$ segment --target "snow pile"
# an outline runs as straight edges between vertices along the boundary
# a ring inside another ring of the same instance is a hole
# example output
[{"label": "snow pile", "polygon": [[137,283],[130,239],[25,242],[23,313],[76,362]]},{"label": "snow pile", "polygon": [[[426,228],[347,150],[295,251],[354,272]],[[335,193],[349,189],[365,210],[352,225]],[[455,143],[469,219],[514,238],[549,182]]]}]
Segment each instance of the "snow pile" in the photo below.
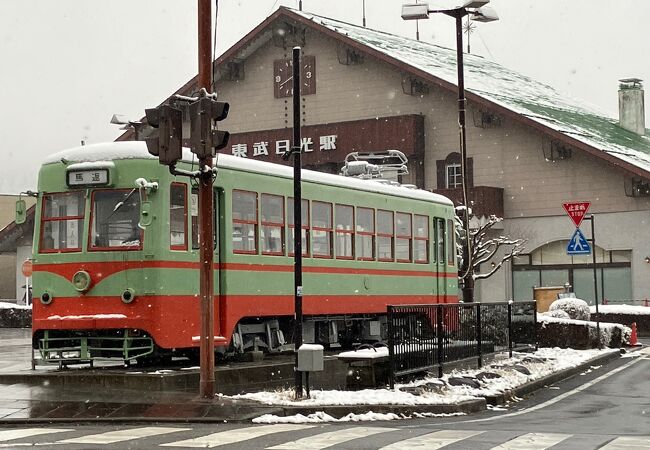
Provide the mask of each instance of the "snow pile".
[{"label": "snow pile", "polygon": [[[336,419],[321,411],[307,416],[301,414],[285,417],[265,415],[253,420],[257,423],[308,423],[334,421],[380,420],[392,420],[405,418],[394,414],[372,413],[372,407],[380,405],[440,405],[456,403],[481,397],[503,394],[525,383],[539,379],[557,371],[574,367],[599,355],[619,351],[614,349],[596,350],[580,350],[553,348],[544,348],[532,353],[514,353],[512,358],[499,354],[491,365],[482,368],[451,372],[440,379],[430,376],[405,384],[398,384],[394,390],[384,389],[353,391],[320,390],[312,389],[310,399],[295,401],[293,389],[288,389],[231,396],[222,396],[226,398],[254,400],[268,405],[289,406],[338,406],[367,405],[369,413],[365,414],[352,414],[340,419]],[[413,417],[449,416],[442,414],[414,413]],[[470,384],[452,385],[458,379],[470,380]]]},{"label": "snow pile", "polygon": [[586,301],[575,298],[567,298],[563,299],[558,299],[551,304],[549,308],[549,312],[560,310],[566,312],[569,319],[584,320],[588,321],[590,318],[590,310]]},{"label": "snow pile", "polygon": [[[650,307],[642,306],[636,306],[623,304],[617,305],[599,305],[598,308],[599,313],[604,314],[610,314],[633,315],[650,315]],[[592,314],[596,314],[596,307],[591,305],[590,310]]]},{"label": "snow pile", "polygon": [[0,301],[0,309],[24,309],[22,310],[28,309],[32,309],[32,305],[20,305],[13,303]]},{"label": "snow pile", "polygon": [[49,320],[68,320],[91,319],[125,319],[127,315],[121,314],[95,314],[93,315],[72,315],[64,316],[54,315],[47,318]]}]

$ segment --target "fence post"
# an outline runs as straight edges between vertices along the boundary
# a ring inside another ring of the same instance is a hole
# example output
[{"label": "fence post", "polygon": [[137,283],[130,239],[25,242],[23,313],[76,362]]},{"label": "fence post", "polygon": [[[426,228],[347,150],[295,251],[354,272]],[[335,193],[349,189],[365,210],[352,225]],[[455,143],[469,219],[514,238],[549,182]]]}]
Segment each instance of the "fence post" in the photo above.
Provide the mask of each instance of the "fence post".
[{"label": "fence post", "polygon": [[513,340],[512,319],[512,306],[511,302],[508,302],[507,311],[508,309],[508,341],[509,353],[509,357],[512,358],[513,352]]},{"label": "fence post", "polygon": [[393,390],[395,383],[395,367],[394,348],[395,342],[394,331],[394,326],[393,322],[394,318],[394,311],[392,305],[387,305],[388,327],[388,339],[389,361],[389,377],[390,389]]},{"label": "fence post", "polygon": [[443,375],[443,364],[444,360],[443,347],[443,326],[442,309],[441,305],[436,305],[437,327],[437,348],[438,370],[438,376],[440,379]]},{"label": "fence post", "polygon": [[534,332],[535,348],[536,352],[539,348],[538,343],[538,336],[537,329],[538,331],[537,320],[537,300],[533,300],[534,307],[534,311],[533,309],[534,315]]},{"label": "fence post", "polygon": [[476,322],[477,329],[478,363],[478,367],[482,369],[482,335],[481,312],[481,304],[477,302],[476,306],[477,310],[476,318],[477,316],[477,324]]}]

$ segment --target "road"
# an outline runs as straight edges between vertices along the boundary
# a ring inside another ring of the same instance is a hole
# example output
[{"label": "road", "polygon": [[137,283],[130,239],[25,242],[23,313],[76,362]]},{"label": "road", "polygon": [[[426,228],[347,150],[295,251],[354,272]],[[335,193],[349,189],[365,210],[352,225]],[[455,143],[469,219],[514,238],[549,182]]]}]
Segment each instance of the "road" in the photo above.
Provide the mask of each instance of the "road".
[{"label": "road", "polygon": [[0,429],[0,448],[19,448],[37,445],[42,448],[71,449],[113,448],[118,449],[149,448],[207,448],[218,447],[232,449],[410,449],[430,449],[443,448],[452,450],[497,449],[602,449],[609,450],[650,448],[650,381],[647,375],[650,371],[650,348],[644,348],[639,357],[616,360],[605,367],[592,368],[581,375],[549,387],[526,399],[501,408],[470,416],[451,418],[437,418],[384,422],[261,425],[245,424],[136,424],[122,425],[110,424],[80,425],[68,424],[5,426]]}]

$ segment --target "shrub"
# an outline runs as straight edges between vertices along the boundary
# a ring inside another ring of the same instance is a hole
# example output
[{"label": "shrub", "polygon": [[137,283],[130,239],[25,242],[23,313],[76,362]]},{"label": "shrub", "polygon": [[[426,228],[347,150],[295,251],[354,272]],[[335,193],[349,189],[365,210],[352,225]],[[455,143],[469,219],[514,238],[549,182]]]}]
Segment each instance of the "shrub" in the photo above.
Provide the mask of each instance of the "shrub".
[{"label": "shrub", "polygon": [[560,299],[555,301],[550,305],[549,312],[560,310],[566,312],[571,319],[590,321],[590,309],[588,305],[584,300],[573,298],[568,298],[566,299]]},{"label": "shrub", "polygon": [[545,313],[547,316],[562,319],[570,319],[570,318],[569,314],[565,311],[561,309],[556,309]]}]

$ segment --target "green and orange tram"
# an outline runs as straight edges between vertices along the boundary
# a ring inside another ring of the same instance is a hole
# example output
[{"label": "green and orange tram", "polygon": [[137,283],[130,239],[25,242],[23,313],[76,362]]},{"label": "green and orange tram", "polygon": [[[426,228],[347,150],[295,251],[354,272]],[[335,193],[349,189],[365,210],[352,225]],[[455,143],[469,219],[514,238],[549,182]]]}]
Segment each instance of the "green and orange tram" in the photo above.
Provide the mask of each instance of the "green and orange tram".
[{"label": "green and orange tram", "polygon": [[[144,142],[117,142],[76,147],[50,156],[39,171],[33,258],[33,344],[45,362],[75,361],[84,362],[113,357],[127,361],[198,354],[200,323],[197,193],[191,177],[174,176],[147,152]],[[385,338],[387,305],[456,302],[458,289],[452,202],[444,196],[379,180],[366,180],[304,170],[302,188],[303,201],[302,212],[304,341],[342,348],[357,342],[375,342]],[[279,352],[293,343],[293,191],[292,168],[220,153],[216,161],[214,279],[216,350],[225,355],[250,351]],[[193,155],[187,150],[177,167],[190,172],[197,169]]]}]

